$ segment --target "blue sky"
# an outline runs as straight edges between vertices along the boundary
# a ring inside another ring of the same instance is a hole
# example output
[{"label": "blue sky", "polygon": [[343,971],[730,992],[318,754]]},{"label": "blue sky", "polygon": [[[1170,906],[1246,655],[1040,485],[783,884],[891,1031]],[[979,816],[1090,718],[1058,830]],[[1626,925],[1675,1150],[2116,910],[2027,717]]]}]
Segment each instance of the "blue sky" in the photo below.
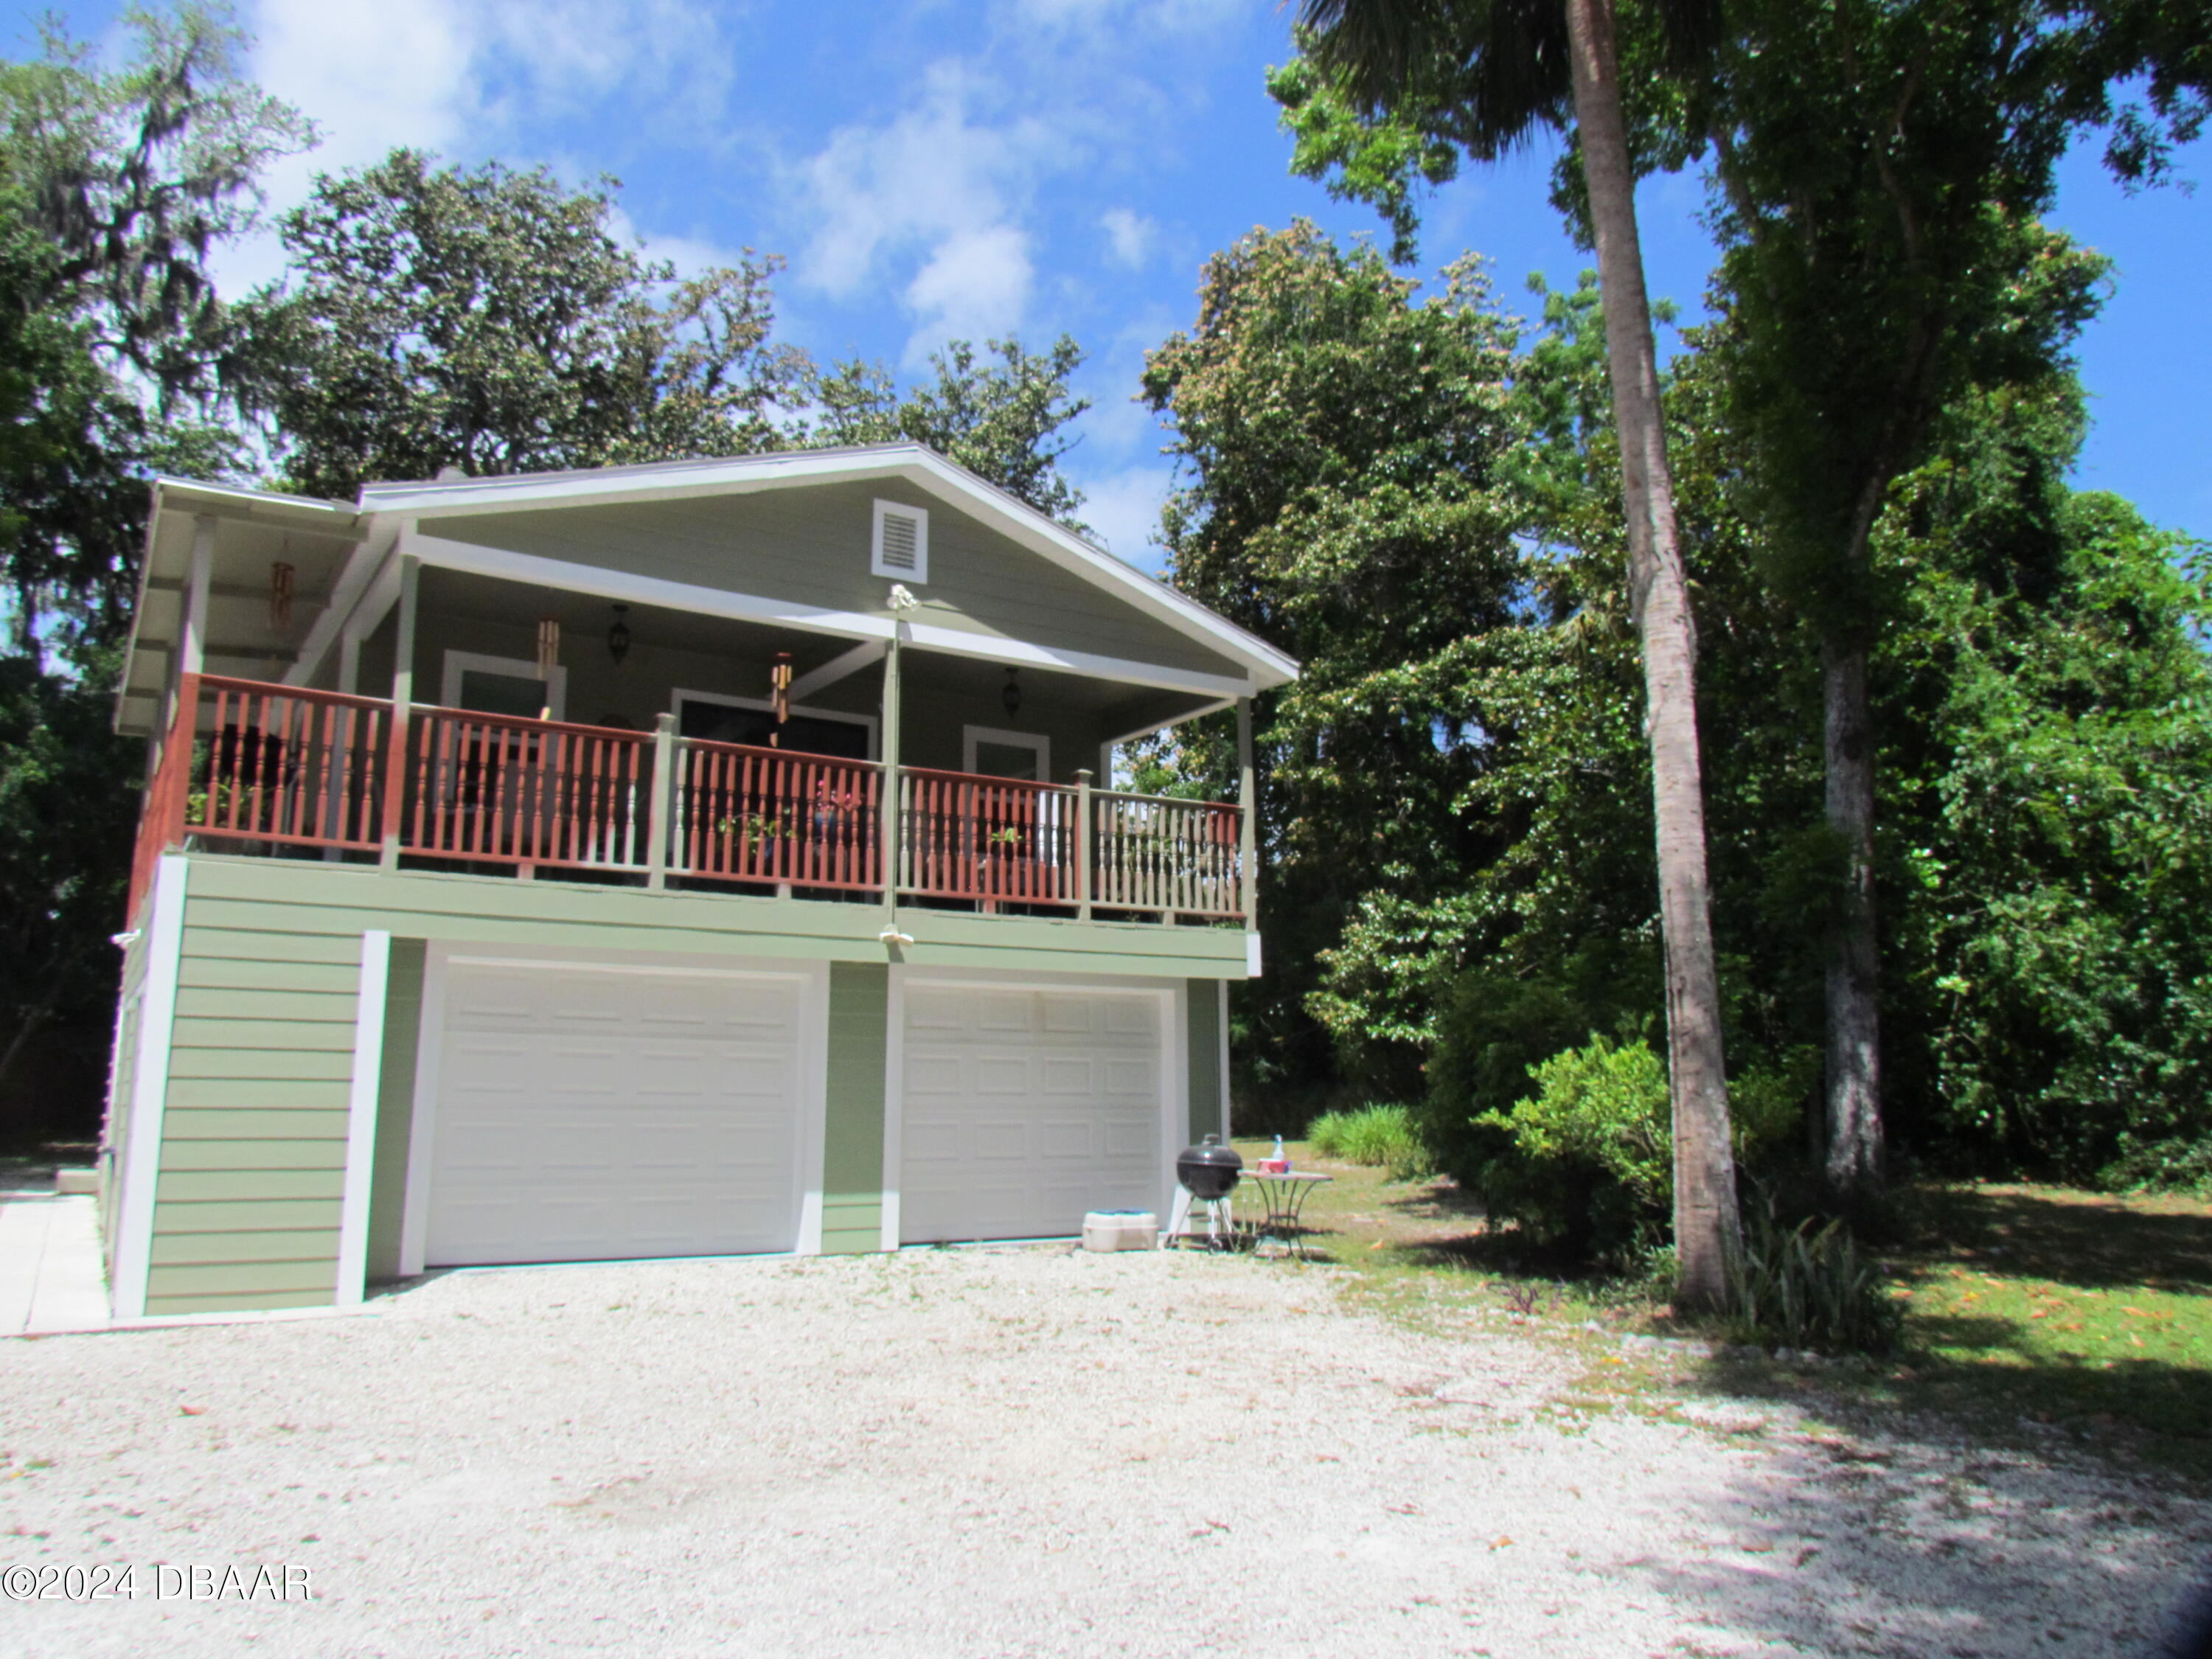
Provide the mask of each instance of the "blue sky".
[{"label": "blue sky", "polygon": [[[1033,345],[1067,331],[1091,353],[1079,388],[1094,400],[1069,470],[1091,496],[1085,514],[1122,556],[1156,566],[1147,539],[1170,478],[1158,428],[1133,398],[1145,350],[1192,319],[1200,264],[1246,230],[1308,216],[1341,236],[1376,232],[1374,217],[1293,178],[1261,75],[1288,55],[1289,13],[1264,0],[896,0],[884,4],[711,4],[695,0],[240,0],[258,80],[318,122],[325,143],[270,180],[276,206],[298,199],[313,170],[357,165],[404,143],[460,160],[548,165],[568,179],[615,173],[630,223],[653,252],[694,267],[750,247],[790,259],[778,288],[781,336],[823,358],[864,355],[914,370],[947,337],[1017,332]],[[2124,196],[2084,154],[2069,161],[2057,220],[2118,260],[2118,288],[2080,352],[2098,418],[2079,482],[2132,495],[2156,521],[2212,537],[2211,320],[2203,299],[2212,250],[2212,193]],[[1534,155],[1464,179],[1431,203],[1424,249],[1433,266],[1471,247],[1494,258],[1500,292],[1518,307],[1529,271],[1567,285],[1583,264],[1545,201],[1546,161]],[[1657,179],[1641,200],[1651,289],[1693,307],[1711,262],[1694,180]],[[265,241],[225,256],[227,288],[274,274],[274,249]],[[97,0],[62,9],[81,37],[106,35],[119,7]],[[2188,158],[2192,176],[2212,174],[2210,142]]]}]

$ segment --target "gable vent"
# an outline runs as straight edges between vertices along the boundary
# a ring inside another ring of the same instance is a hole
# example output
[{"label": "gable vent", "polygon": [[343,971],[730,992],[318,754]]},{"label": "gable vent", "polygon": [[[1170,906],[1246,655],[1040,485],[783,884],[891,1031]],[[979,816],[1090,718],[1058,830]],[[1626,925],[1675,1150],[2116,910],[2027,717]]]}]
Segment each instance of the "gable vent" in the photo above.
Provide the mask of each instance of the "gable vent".
[{"label": "gable vent", "polygon": [[927,580],[927,511],[880,500],[874,502],[872,572],[877,575],[914,581]]}]

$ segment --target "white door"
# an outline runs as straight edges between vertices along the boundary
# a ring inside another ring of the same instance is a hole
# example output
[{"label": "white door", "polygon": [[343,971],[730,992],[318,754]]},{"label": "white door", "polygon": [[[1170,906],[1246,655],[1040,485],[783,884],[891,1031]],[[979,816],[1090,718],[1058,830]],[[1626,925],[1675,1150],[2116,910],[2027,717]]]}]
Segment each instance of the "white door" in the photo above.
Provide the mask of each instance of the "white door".
[{"label": "white door", "polygon": [[447,969],[423,1256],[428,1266],[786,1251],[794,1248],[799,1222],[803,981],[795,976],[635,971],[456,961]]},{"label": "white door", "polygon": [[1078,1232],[1089,1210],[1156,1207],[1163,1182],[1163,999],[1155,993],[1037,990],[930,984],[909,980],[904,992],[902,1079],[900,1232],[905,1243],[1068,1236]]}]

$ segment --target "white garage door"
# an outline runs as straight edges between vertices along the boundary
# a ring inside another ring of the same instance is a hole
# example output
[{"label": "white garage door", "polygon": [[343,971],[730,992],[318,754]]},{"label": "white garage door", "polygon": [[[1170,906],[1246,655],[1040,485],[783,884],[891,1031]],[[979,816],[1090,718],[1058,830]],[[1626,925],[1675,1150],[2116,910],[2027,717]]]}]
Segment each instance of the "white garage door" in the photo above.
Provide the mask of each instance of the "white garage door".
[{"label": "white garage door", "polygon": [[1162,1000],[1155,994],[995,989],[909,982],[904,994],[900,1231],[904,1243],[1058,1236],[1077,1233],[1089,1209],[1155,1207],[1162,1188]]},{"label": "white garage door", "polygon": [[790,1250],[796,1242],[800,1110],[802,981],[796,977],[622,971],[456,962],[447,968],[428,1201],[425,1265],[590,1260]]}]

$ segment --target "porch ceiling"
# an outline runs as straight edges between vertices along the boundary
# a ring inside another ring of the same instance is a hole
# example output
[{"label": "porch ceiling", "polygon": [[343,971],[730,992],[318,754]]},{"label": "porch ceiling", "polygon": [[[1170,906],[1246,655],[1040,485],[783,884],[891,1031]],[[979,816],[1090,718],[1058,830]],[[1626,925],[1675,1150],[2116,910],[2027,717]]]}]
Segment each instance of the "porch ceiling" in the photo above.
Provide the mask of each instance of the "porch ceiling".
[{"label": "porch ceiling", "polygon": [[[599,648],[616,616],[611,604],[602,598],[427,565],[421,573],[420,602],[425,611],[496,626],[532,628],[548,617],[561,625],[564,651]],[[768,663],[778,651],[789,651],[799,679],[852,650],[855,641],[843,635],[632,603],[626,616],[636,661],[646,662],[656,648]],[[1018,670],[1024,695],[1062,709],[1097,717],[1118,734],[1178,720],[1214,705],[1199,696],[1138,686],[1032,665]],[[909,646],[904,658],[904,679],[909,689],[995,702],[1005,684],[1006,665],[988,660]],[[872,688],[879,684],[880,667],[870,663],[854,676]]]}]

